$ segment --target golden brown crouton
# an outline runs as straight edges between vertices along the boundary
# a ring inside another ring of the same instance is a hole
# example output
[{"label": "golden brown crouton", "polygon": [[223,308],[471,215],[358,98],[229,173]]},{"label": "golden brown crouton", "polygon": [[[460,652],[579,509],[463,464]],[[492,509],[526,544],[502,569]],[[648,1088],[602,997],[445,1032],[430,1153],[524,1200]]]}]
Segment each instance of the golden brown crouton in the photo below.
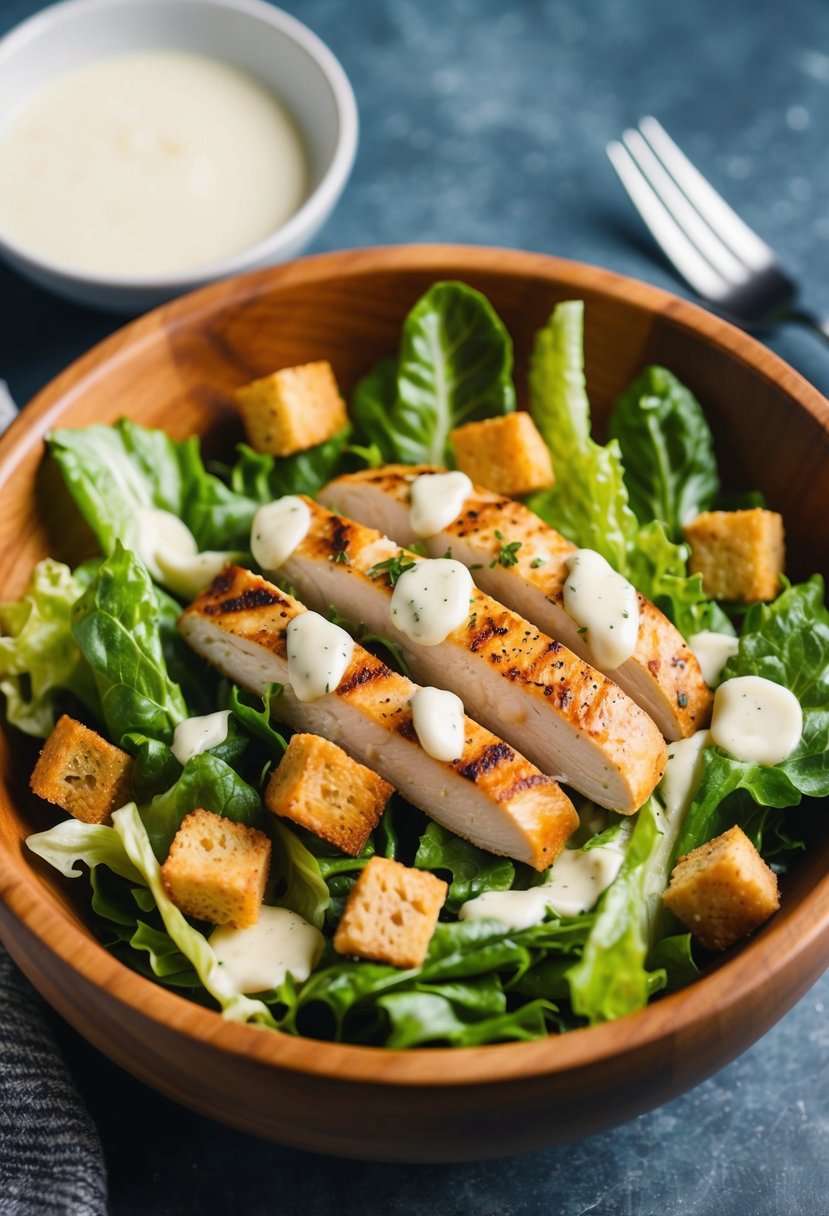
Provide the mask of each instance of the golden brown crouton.
[{"label": "golden brown crouton", "polygon": [[321,361],[280,370],[237,389],[235,394],[249,442],[255,450],[279,456],[286,456],[319,444],[332,437],[347,425],[347,415],[330,363]]},{"label": "golden brown crouton", "polygon": [[554,485],[554,476],[550,452],[528,413],[523,410],[467,424],[453,430],[450,436],[454,449],[457,468],[468,475],[473,482],[506,496],[521,496]]},{"label": "golden brown crouton", "polygon": [[702,574],[704,591],[710,598],[750,603],[774,599],[780,589],[780,577],[785,565],[783,517],[772,511],[756,508],[751,510],[708,512],[700,515],[684,528],[685,537],[691,547],[690,572]]},{"label": "golden brown crouton", "polygon": [[203,809],[197,809],[184,818],[172,843],[169,854],[161,869],[163,882],[172,901],[188,916],[221,925],[228,924],[240,929],[257,923],[268,875],[271,847],[270,839],[262,832]]},{"label": "golden brown crouton", "polygon": [[417,967],[423,963],[448,889],[447,884],[430,873],[407,867],[393,860],[375,856],[362,871],[351,892],[333,941],[336,951],[403,968]]},{"label": "golden brown crouton", "polygon": [[84,823],[103,823],[113,811],[131,799],[132,758],[92,730],[64,714],[58,721],[45,743],[30,779],[30,787],[36,795],[60,807]]},{"label": "golden brown crouton", "polygon": [[758,927],[779,908],[779,896],[776,876],[741,829],[737,825],[713,840],[699,847],[679,860],[674,868],[668,889],[663,896],[663,902],[683,923],[703,946],[712,950],[723,950]]},{"label": "golden brown crouton", "polygon": [[394,788],[370,769],[353,760],[338,746],[318,736],[310,734],[294,734],[279,765],[270,777],[264,799],[266,807],[276,815],[292,820],[351,856],[358,856],[381,816]]}]

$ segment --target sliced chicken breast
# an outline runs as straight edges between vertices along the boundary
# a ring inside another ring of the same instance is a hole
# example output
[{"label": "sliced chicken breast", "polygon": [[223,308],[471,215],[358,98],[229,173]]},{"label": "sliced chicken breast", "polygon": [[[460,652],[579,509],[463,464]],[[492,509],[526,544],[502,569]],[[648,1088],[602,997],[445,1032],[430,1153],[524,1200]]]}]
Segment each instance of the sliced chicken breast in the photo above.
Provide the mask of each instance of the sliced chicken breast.
[{"label": "sliced chicken breast", "polygon": [[[588,642],[564,607],[565,560],[577,548],[521,503],[475,486],[456,519],[424,542],[429,556],[451,555],[472,570],[477,585],[596,666]],[[655,721],[664,736],[671,741],[687,737],[709,723],[713,694],[705,683],[698,662],[679,631],[650,601],[639,595],[640,625],[634,654],[617,668],[601,668]],[[411,484],[417,475],[442,471],[432,467],[387,466],[338,478],[322,490],[321,501],[353,519],[376,526],[401,545],[411,545],[417,538],[412,529],[410,515]]]},{"label": "sliced chicken breast", "polygon": [[262,578],[238,567],[229,567],[181,616],[178,627],[191,647],[242,686],[262,695],[273,682],[284,685],[276,716],[291,727],[325,736],[392,783],[408,800],[447,829],[488,851],[524,862],[540,871],[551,865],[578,824],[577,812],[560,787],[504,742],[467,717],[464,723],[463,755],[455,762],[437,761],[423,750],[415,732],[409,703],[418,687],[355,643],[351,659],[337,687],[314,701],[298,701],[288,682],[287,633],[289,622],[307,611],[303,605]]},{"label": "sliced chicken breast", "polygon": [[310,529],[279,570],[307,604],[323,614],[332,604],[346,618],[367,625],[372,632],[391,639],[400,648],[416,680],[453,691],[462,698],[468,712],[547,772],[601,805],[628,815],[635,812],[645,801],[662,775],[666,757],[665,743],[653,722],[614,682],[522,618],[473,587],[467,616],[437,645],[419,643],[394,625],[391,610],[395,572],[383,567],[398,558],[412,565],[425,559],[400,548],[382,534],[344,518],[310,499],[304,499],[310,513]]}]

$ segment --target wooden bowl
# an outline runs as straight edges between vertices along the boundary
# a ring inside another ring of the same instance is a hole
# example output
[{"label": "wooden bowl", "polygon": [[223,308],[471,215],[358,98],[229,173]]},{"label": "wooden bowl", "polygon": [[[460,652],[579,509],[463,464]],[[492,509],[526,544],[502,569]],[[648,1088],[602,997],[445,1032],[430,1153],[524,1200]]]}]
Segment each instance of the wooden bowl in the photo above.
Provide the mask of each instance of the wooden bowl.
[{"label": "wooden bowl", "polygon": [[[97,944],[87,925],[87,891],[40,866],[22,847],[27,833],[45,825],[26,792],[30,761],[18,737],[0,739],[0,934],[17,963],[58,1012],[103,1052],[145,1082],[186,1105],[257,1135],[321,1152],[373,1159],[447,1161],[514,1153],[593,1133],[672,1098],[717,1070],[766,1031],[806,990],[824,968],[829,944],[829,835],[824,830],[785,885],[782,909],[755,938],[687,989],[618,1022],[533,1043],[395,1053],[298,1039],[230,1023],[129,971]],[[534,333],[562,298],[584,298],[589,386],[598,427],[617,393],[646,362],[661,361],[698,393],[713,424],[728,481],[736,487],[759,486],[787,522],[794,575],[829,569],[829,403],[767,349],[713,316],[663,292],[594,268],[528,253],[455,247],[412,247],[325,255],[214,285],[139,319],[88,353],[40,393],[0,443],[0,582],[6,599],[21,593],[34,562],[46,553],[77,558],[79,540],[42,459],[47,429],[113,420],[123,414],[181,437],[198,430],[215,452],[240,437],[230,395],[234,386],[283,365],[328,357],[345,391],[379,358],[395,352],[402,318],[418,296],[438,278],[459,278],[486,292],[514,337],[520,394]]]}]

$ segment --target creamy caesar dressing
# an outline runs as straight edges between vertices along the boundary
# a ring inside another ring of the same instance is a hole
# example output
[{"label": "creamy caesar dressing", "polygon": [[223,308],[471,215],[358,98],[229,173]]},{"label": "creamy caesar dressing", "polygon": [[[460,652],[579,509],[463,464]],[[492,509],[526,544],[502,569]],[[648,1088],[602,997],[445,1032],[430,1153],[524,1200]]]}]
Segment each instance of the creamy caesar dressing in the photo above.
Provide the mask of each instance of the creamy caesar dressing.
[{"label": "creamy caesar dressing", "polygon": [[136,512],[133,546],[135,553],[146,566],[154,579],[183,598],[192,599],[202,591],[237,554],[227,551],[198,551],[198,545],[191,531],[179,517],[163,509],[145,506]]},{"label": "creamy caesar dressing", "polygon": [[324,938],[321,932],[297,914],[287,909],[262,905],[256,925],[240,929],[222,925],[211,933],[209,942],[221,966],[222,974],[238,994],[245,994],[269,991],[283,982],[289,972],[297,983],[305,981],[314,969],[324,946]]},{"label": "creamy caesar dressing", "polygon": [[303,702],[313,701],[328,693],[335,691],[352,659],[354,642],[346,631],[313,611],[307,611],[290,621],[287,628],[288,680],[297,699]]},{"label": "creamy caesar dressing", "polygon": [[276,97],[251,76],[233,66],[195,54],[178,51],[143,51],[95,60],[42,87],[0,129],[0,231],[36,254],[81,271],[128,276],[161,275],[204,266],[262,241],[300,207],[309,189],[305,147],[293,122]]},{"label": "creamy caesar dressing", "polygon": [[188,718],[176,726],[171,747],[172,753],[183,767],[193,757],[221,744],[227,740],[230,710],[223,710],[205,715]]},{"label": "creamy caesar dressing", "polygon": [[739,649],[739,639],[726,634],[705,630],[688,637],[688,646],[697,659],[705,682],[712,688],[716,686],[729,659],[737,654]]},{"label": "creamy caesar dressing", "polygon": [[393,624],[418,644],[429,646],[438,645],[467,618],[474,585],[470,572],[460,562],[446,558],[420,560],[397,579],[391,601],[390,611]]},{"label": "creamy caesar dressing", "polygon": [[563,598],[566,611],[585,633],[588,646],[597,666],[614,670],[631,657],[635,648],[639,629],[639,607],[637,593],[630,583],[613,569],[601,555],[591,549],[580,549],[565,559],[568,575],[564,584]]},{"label": "creamy caesar dressing", "polygon": [[725,681],[715,692],[710,734],[714,743],[741,761],[763,765],[775,765],[789,757],[800,741],[803,723],[802,710],[799,702],[791,691],[779,684],[759,676],[742,676]]},{"label": "creamy caesar dressing", "polygon": [[412,697],[410,703],[414,728],[421,746],[428,755],[440,761],[452,762],[458,760],[463,754],[465,739],[465,714],[462,700],[454,693],[434,687],[428,686],[417,690]]},{"label": "creamy caesar dressing", "polygon": [[435,536],[456,519],[473,488],[472,483],[467,475],[458,471],[437,474],[423,474],[416,477],[411,486],[411,501],[410,522],[412,530],[419,537]]},{"label": "creamy caesar dressing", "polygon": [[300,497],[289,495],[278,499],[259,508],[254,515],[251,530],[250,549],[255,560],[264,571],[274,571],[284,564],[308,533],[311,523],[311,514],[308,506]]},{"label": "creamy caesar dressing", "polygon": [[542,922],[549,907],[561,916],[575,916],[590,910],[604,891],[616,880],[623,861],[623,851],[610,845],[585,850],[565,849],[547,873],[542,884],[524,891],[487,892],[463,904],[459,911],[460,920],[494,918],[516,931]]},{"label": "creamy caesar dressing", "polygon": [[702,776],[704,748],[714,744],[709,730],[699,730],[689,737],[669,744],[667,761],[659,789],[665,805],[665,812],[668,820],[673,820],[675,816],[683,814],[697,791]]}]

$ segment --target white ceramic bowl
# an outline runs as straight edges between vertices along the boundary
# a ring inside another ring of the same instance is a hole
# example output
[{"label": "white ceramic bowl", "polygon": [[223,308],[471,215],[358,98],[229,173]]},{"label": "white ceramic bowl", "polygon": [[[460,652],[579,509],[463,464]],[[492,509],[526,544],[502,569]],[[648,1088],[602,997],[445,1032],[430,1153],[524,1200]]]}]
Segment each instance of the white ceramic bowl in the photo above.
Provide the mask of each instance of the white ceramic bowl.
[{"label": "white ceramic bowl", "polygon": [[252,75],[276,93],[295,119],[308,152],[311,186],[302,207],[264,239],[234,255],[196,269],[151,277],[92,274],[66,268],[0,235],[0,255],[35,283],[73,300],[111,311],[137,313],[208,282],[295,257],[308,245],[337,202],[349,176],[356,151],[358,127],[356,103],[348,79],[332,52],[306,26],[263,0],[65,0],[29,18],[0,40],[0,115],[7,114],[56,77],[96,59],[141,50],[183,50],[222,60]]}]

